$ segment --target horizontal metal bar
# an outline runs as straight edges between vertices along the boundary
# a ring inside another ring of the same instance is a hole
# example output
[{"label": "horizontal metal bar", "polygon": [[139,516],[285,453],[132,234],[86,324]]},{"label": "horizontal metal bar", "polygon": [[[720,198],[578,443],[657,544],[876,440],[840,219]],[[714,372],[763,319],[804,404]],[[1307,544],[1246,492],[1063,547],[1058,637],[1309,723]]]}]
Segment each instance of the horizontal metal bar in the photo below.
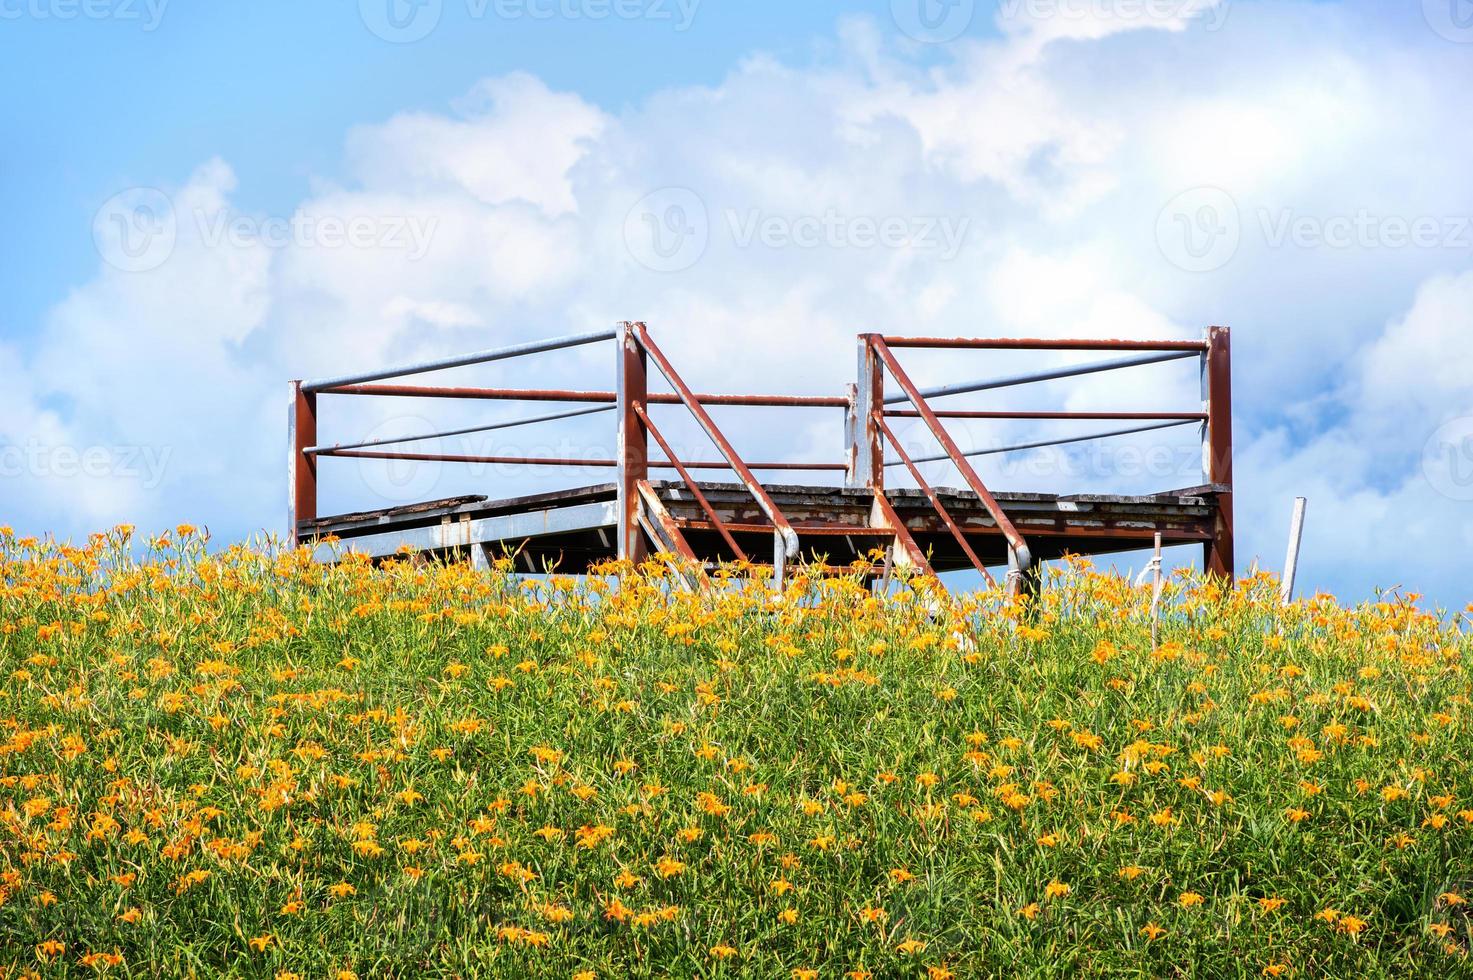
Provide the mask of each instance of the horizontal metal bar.
[{"label": "horizontal metal bar", "polygon": [[349,444],[338,444],[328,447],[312,447],[302,451],[307,454],[313,455],[346,450],[360,449],[469,434],[501,430],[540,423],[613,411],[615,406],[600,406],[594,408],[582,409],[455,430],[420,435],[382,439]]},{"label": "horizontal metal bar", "polygon": [[[1090,442],[1096,439],[1107,439],[1113,436],[1127,436],[1137,432],[1153,432],[1157,429],[1174,429],[1178,426],[1186,426],[1191,420],[1185,421],[1164,421],[1154,426],[1137,426],[1132,429],[1116,429],[1112,432],[1092,432],[1086,436],[1074,436],[1068,439],[1050,439],[1046,442],[1024,442],[1018,445],[1010,445],[997,449],[974,449],[970,452],[963,452],[966,458],[976,455],[999,455],[1005,452],[1020,452],[1024,449],[1041,449],[1055,445],[1068,445],[1074,442]],[[923,455],[914,459],[911,463],[937,463],[942,460],[950,460],[949,454]],[[889,463],[884,466],[900,466],[900,459]]]},{"label": "horizontal metal bar", "polygon": [[[609,459],[584,459],[496,456],[480,456],[449,454],[363,451],[355,449],[323,449],[317,455],[321,458],[335,458],[424,462],[443,462],[472,464],[612,468],[617,466],[617,461]],[[764,462],[746,464],[752,469],[816,472],[822,471],[847,472],[847,465],[839,463]],[[725,461],[706,461],[688,462],[682,461],[682,465],[691,470],[728,470],[732,467]],[[667,460],[651,460],[649,468],[676,469],[676,464]]]},{"label": "horizontal metal bar", "polygon": [[480,456],[449,454],[362,451],[358,450],[336,450],[328,449],[319,453],[319,458],[339,458],[420,462],[442,462],[476,464],[545,466],[554,467],[585,467],[608,468],[618,465],[613,460],[499,456]]},{"label": "horizontal metal bar", "polygon": [[1207,344],[1203,341],[1133,340],[1107,339],[1081,339],[951,338],[899,337],[885,336],[883,341],[892,348],[980,349],[1077,350],[1117,350],[1206,352]]},{"label": "horizontal metal bar", "polygon": [[539,353],[560,350],[615,339],[618,331],[610,329],[594,332],[520,344],[507,347],[479,351],[473,353],[355,375],[303,382],[303,391],[312,392],[381,380],[507,359]]},{"label": "horizontal metal bar", "polygon": [[[1163,413],[1141,412],[1100,412],[996,411],[934,411],[936,418],[980,420],[1064,420],[1093,421],[1108,420],[1129,421],[1207,421],[1208,415],[1202,412]],[[920,412],[913,410],[888,410],[883,414],[888,418],[920,418]]]},{"label": "horizontal metal bar", "polygon": [[[766,462],[745,463],[749,469],[756,470],[822,472],[847,472],[848,468],[846,464],[838,463],[767,462]],[[691,462],[682,461],[683,465],[689,469],[731,469],[730,463],[722,461],[713,461]],[[666,461],[652,460],[648,465],[653,468],[673,468],[673,464]]]},{"label": "horizontal metal bar", "polygon": [[[431,386],[354,384],[322,389],[318,394],[394,397],[418,397],[485,400],[614,403],[617,395],[611,391],[587,391],[551,389],[478,388]],[[695,396],[702,404],[716,406],[848,408],[847,398],[823,396],[783,396],[728,394],[700,394]],[[646,404],[672,405],[681,403],[678,395],[671,393],[651,393]]]},{"label": "horizontal metal bar", "polygon": [[[918,394],[927,399],[980,391],[997,389],[1078,376],[1199,356],[1198,351],[1170,351],[1083,365],[1065,367],[1029,374],[984,381],[965,382],[923,390]],[[885,404],[894,404],[908,401],[908,396],[903,393],[885,398]]]},{"label": "horizontal metal bar", "polygon": [[[848,409],[849,405],[848,398],[831,396],[799,396],[720,394],[695,394],[695,398],[704,405],[760,407],[811,407]],[[650,394],[648,401],[654,404],[678,404],[680,399],[675,394]]]},{"label": "horizontal metal bar", "polygon": [[320,390],[318,394],[337,395],[356,395],[390,397],[412,397],[512,401],[579,402],[613,404],[616,399],[615,393],[607,391],[585,391],[554,389],[481,388],[430,386],[362,384],[337,386]]}]

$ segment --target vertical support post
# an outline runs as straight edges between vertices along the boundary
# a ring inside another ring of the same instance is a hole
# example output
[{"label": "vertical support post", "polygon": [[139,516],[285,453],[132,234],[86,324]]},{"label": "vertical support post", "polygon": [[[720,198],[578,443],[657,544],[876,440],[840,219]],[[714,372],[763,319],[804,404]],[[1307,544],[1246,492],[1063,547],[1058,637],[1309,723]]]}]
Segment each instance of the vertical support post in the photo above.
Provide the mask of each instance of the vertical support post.
[{"label": "vertical support post", "polygon": [[882,493],[884,489],[883,451],[880,431],[874,420],[875,415],[884,411],[883,366],[871,340],[875,335],[866,334],[859,337],[858,368],[858,381],[855,405],[857,418],[852,431],[850,452],[854,459],[849,476],[849,487],[873,489]]},{"label": "vertical support post", "polygon": [[786,542],[780,532],[774,531],[774,572],[772,588],[780,593],[785,587],[786,571]]},{"label": "vertical support post", "polygon": [[1281,586],[1281,602],[1286,605],[1293,601],[1305,516],[1307,508],[1307,499],[1299,496],[1295,502],[1284,571]]},{"label": "vertical support post", "polygon": [[288,494],[287,541],[295,548],[299,543],[298,522],[315,520],[317,516],[317,458],[305,451],[317,444],[317,397],[315,392],[303,390],[302,381],[292,381],[288,413]]},{"label": "vertical support post", "polygon": [[1218,496],[1213,538],[1204,545],[1204,569],[1210,575],[1230,581],[1234,579],[1233,446],[1230,347],[1229,328],[1214,326],[1207,332],[1208,349],[1203,358],[1204,409],[1208,416],[1204,438],[1204,470],[1208,483],[1225,485],[1228,489]]},{"label": "vertical support post", "polygon": [[847,406],[845,412],[845,462],[846,468],[845,487],[854,488],[860,485],[857,481],[858,448],[860,439],[860,414],[858,400],[858,385],[852,383],[846,387]]},{"label": "vertical support post", "polygon": [[1162,560],[1163,532],[1157,531],[1154,536],[1154,553],[1151,565],[1153,576],[1153,593],[1151,611],[1152,648],[1153,652],[1158,649],[1159,638],[1160,603],[1163,587],[1163,573]]},{"label": "vertical support post", "polygon": [[618,558],[640,563],[649,556],[648,545],[637,519],[640,506],[638,484],[648,479],[648,433],[640,414],[648,403],[647,354],[640,343],[632,323],[623,321],[619,326],[617,353],[616,413],[618,418],[617,451],[618,474],[617,501],[618,527]]},{"label": "vertical support post", "polygon": [[1029,611],[1036,612],[1043,588],[1042,569],[1042,562],[1036,559],[1031,560],[1026,568],[1022,567],[1017,549],[1010,546],[1008,550],[1008,561],[1009,569],[1006,582],[1006,592],[1013,599],[1027,600]]}]

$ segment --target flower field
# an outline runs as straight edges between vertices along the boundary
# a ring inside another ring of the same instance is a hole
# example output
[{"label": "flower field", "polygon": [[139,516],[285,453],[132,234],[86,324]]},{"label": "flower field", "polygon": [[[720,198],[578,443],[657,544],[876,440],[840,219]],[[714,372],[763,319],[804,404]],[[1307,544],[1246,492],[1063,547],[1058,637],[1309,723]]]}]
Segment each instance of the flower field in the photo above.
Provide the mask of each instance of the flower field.
[{"label": "flower field", "polygon": [[919,580],[876,597],[854,577],[801,571],[781,596],[732,569],[710,595],[684,593],[654,566],[612,578],[524,580],[457,565],[313,566],[303,553],[207,549],[189,527],[130,549],[121,529],[76,549],[0,536],[0,976],[344,976],[934,978],[1004,975],[1438,977],[1467,974],[1473,892],[1473,742],[1468,637],[1459,618],[1420,611],[1411,596],[1345,610],[1327,596],[1282,609],[1266,576],[1232,589],[1182,576],[1168,584],[1158,645],[1152,648],[1149,591],[1076,563],[1056,574],[1034,608],[989,593],[952,597]]}]

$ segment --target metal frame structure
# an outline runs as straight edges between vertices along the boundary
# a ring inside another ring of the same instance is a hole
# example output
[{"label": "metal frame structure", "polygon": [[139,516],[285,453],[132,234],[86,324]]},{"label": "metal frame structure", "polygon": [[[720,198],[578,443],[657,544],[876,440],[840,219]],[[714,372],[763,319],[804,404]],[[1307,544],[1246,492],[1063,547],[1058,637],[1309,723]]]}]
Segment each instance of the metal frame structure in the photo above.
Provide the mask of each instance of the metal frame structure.
[{"label": "metal frame structure", "polygon": [[[1202,341],[921,338],[867,334],[860,336],[858,381],[840,397],[694,393],[641,322],[622,322],[615,328],[344,377],[291,382],[288,460],[290,538],[298,545],[332,534],[381,556],[395,539],[414,550],[441,552],[469,549],[473,559],[483,559],[487,549],[545,536],[595,534],[587,554],[642,561],[656,554],[677,555],[698,571],[722,561],[748,561],[761,534],[772,540],[772,567],[778,580],[801,553],[805,536],[841,540],[858,557],[867,541],[887,545],[886,562],[930,572],[971,567],[991,583],[990,563],[1007,562],[1014,590],[1037,588],[1039,560],[1066,552],[1101,553],[1149,543],[1159,533],[1170,543],[1201,542],[1206,570],[1219,577],[1233,576],[1232,438],[1229,330],[1213,326]],[[996,493],[970,461],[986,456],[1188,425],[1202,426],[1203,486],[1152,497],[1073,497]],[[318,467],[325,458],[512,464],[540,467],[605,467],[617,470],[614,484],[494,502],[478,497],[324,519],[318,512]],[[1202,409],[1182,412],[1063,412],[936,409],[933,400],[1194,358],[1200,362]],[[437,433],[323,446],[317,443],[320,396],[361,396],[568,403],[578,407]],[[709,406],[843,410],[847,444],[843,461],[747,462],[712,419]],[[613,391],[426,386],[398,383],[410,376],[613,341],[616,384]],[[390,448],[424,440],[561,421],[606,412],[616,415],[613,457],[582,459],[452,455]],[[1127,356],[1014,376],[919,389],[895,352],[914,349],[972,351],[1117,352]],[[947,420],[1117,421],[1130,425],[1095,433],[964,452],[945,426]],[[681,405],[714,446],[719,460],[681,460],[652,417],[656,407]],[[890,423],[896,419],[919,419],[942,450],[938,455],[909,455]],[[769,485],[756,478],[755,472],[842,473],[844,487]],[[918,464],[949,460],[965,485],[962,491],[933,487]],[[885,470],[905,466],[920,490],[886,490]],[[697,470],[728,470],[736,483],[700,483]],[[655,469],[675,471],[676,483],[651,481]],[[651,369],[672,391],[650,392]],[[886,396],[887,375],[900,391]],[[664,458],[650,458],[650,439]],[[325,561],[336,552],[318,548]]]}]

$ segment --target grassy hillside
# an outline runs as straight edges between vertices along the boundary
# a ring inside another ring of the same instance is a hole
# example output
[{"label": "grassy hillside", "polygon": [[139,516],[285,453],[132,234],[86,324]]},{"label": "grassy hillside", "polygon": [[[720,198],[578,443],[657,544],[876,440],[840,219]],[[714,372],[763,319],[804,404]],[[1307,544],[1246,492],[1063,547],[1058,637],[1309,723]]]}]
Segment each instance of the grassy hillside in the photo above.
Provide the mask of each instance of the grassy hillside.
[{"label": "grassy hillside", "polygon": [[1159,647],[1151,648],[1148,592],[1077,565],[1050,583],[1041,607],[1027,612],[993,594],[951,599],[919,581],[879,599],[851,579],[800,575],[781,597],[735,573],[714,597],[686,597],[653,569],[622,582],[528,581],[456,567],[313,567],[304,557],[233,550],[211,558],[189,528],[154,542],[142,562],[121,558],[122,530],[75,551],[0,536],[0,952],[11,975],[492,976],[968,977],[989,975],[1444,976],[1465,973],[1473,895],[1473,787],[1468,638],[1405,599],[1345,610],[1326,597],[1281,610],[1267,579],[1229,590],[1183,578],[1169,585]]}]

